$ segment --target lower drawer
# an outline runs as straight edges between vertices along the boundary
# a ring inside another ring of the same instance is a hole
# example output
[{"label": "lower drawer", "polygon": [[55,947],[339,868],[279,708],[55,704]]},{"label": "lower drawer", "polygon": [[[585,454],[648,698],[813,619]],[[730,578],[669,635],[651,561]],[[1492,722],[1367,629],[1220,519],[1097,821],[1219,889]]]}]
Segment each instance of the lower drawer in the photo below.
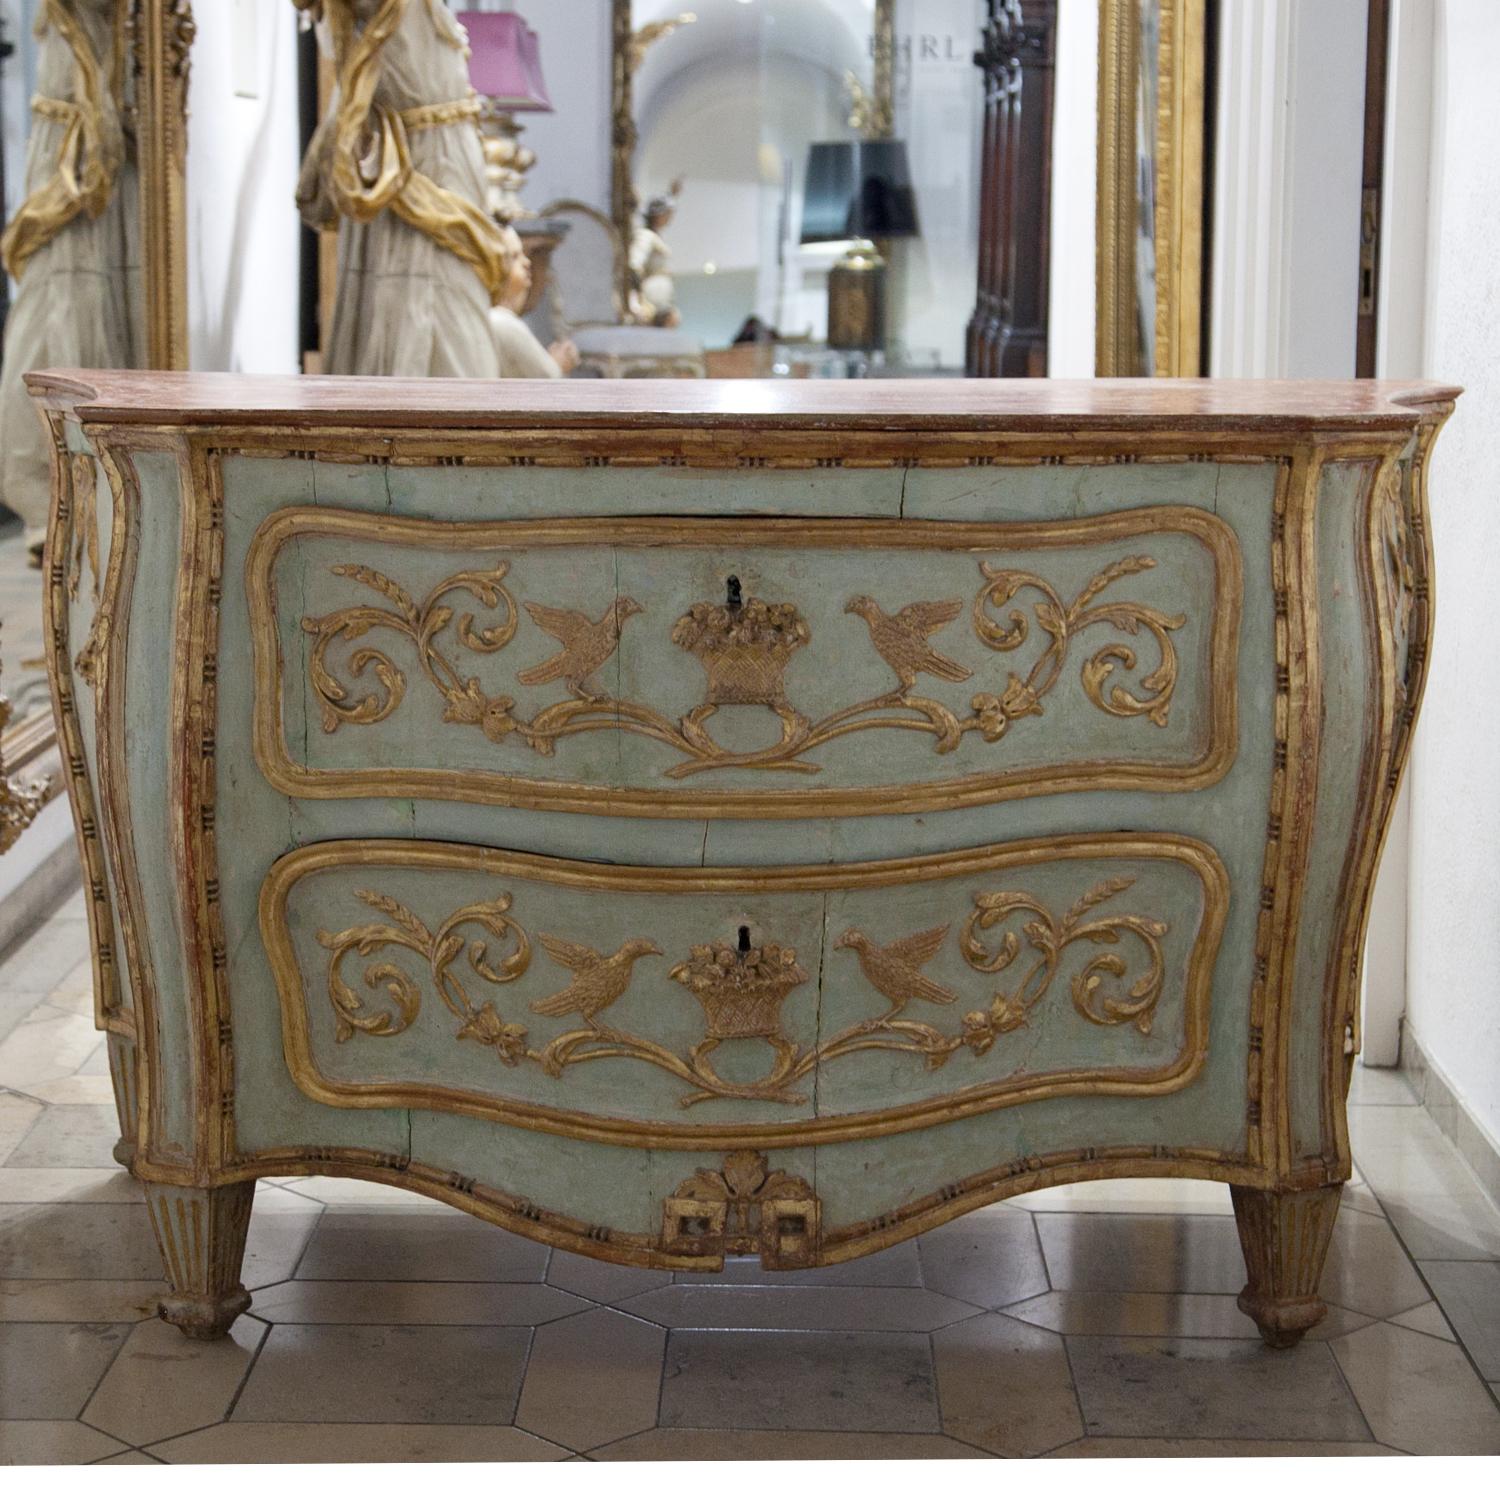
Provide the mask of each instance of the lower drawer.
[{"label": "lower drawer", "polygon": [[1140,1098],[1144,1140],[1154,1097],[1186,1090],[1206,1059],[1215,972],[1228,904],[1228,880],[1215,852],[1192,838],[1136,834],[1056,837],[880,863],[732,869],[608,866],[463,845],[413,841],[337,841],[305,847],[278,860],[262,888],[261,924],[278,991],[285,1058],[299,1090],[336,1109],[395,1108],[454,1113],[610,1145],[690,1150],[812,1145],[912,1132],[1046,1098],[1112,1095]]}]

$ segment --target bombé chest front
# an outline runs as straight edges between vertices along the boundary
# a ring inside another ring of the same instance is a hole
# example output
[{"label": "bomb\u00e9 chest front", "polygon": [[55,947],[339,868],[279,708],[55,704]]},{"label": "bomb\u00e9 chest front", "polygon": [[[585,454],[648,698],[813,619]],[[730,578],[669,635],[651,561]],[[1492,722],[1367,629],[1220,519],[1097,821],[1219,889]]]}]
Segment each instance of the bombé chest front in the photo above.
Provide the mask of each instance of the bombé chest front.
[{"label": "bomb\u00e9 chest front", "polygon": [[936,410],[898,391],[783,420],[700,401],[690,415],[542,413],[506,419],[201,413],[179,430],[68,427],[61,522],[80,557],[88,524],[101,530],[102,599],[68,595],[63,643],[78,726],[107,911],[119,934],[119,1013],[145,1039],[140,1151],[152,1170],[241,1175],[333,1169],[398,1182],[567,1247],[639,1263],[703,1266],[748,1249],[784,1267],[847,1258],[1038,1182],[1161,1171],[1318,1186],[1341,1174],[1343,1040],[1362,912],[1425,622],[1419,442],[1404,428],[1315,432],[1274,415],[1184,422],[1082,413],[1078,425]]}]

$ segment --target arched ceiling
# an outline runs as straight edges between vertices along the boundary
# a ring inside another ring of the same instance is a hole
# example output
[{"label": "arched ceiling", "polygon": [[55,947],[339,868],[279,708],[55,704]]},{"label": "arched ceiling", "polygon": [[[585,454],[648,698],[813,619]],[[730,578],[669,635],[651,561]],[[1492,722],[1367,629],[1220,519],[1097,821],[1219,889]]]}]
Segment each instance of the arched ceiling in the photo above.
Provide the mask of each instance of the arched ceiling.
[{"label": "arched ceiling", "polygon": [[743,59],[745,68],[757,67],[764,54],[779,53],[821,65],[837,78],[849,69],[868,82],[872,72],[869,54],[874,15],[874,0],[695,0],[634,0],[631,19],[635,28],[690,11],[698,17],[695,23],[682,27],[650,47],[633,83],[633,103],[638,126],[647,120],[654,97],[671,90],[681,75],[709,65],[721,70],[729,59]]}]

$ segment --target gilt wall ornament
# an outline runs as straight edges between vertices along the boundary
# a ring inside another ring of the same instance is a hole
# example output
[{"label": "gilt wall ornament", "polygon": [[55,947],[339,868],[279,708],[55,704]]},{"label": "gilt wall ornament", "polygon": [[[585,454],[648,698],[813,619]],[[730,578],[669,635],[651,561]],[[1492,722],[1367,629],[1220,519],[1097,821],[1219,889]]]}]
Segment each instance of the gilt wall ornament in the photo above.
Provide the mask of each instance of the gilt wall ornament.
[{"label": "gilt wall ornament", "polygon": [[[561,648],[540,662],[519,663],[513,679],[524,688],[560,681],[569,696],[526,715],[510,693],[491,692],[457,665],[457,648],[492,656],[512,642],[519,619],[509,560],[448,576],[420,600],[389,575],[360,563],[336,564],[333,574],[356,581],[382,600],[303,618],[303,630],[314,639],[307,669],[324,732],[388,720],[407,698],[407,676],[386,645],[391,635],[407,638],[422,674],[442,701],[441,721],[474,726],[495,744],[512,739],[547,757],[570,735],[623,732],[658,740],[682,757],[663,770],[674,780],[712,770],[743,769],[816,775],[822,768],[813,754],[840,736],[879,730],[926,733],[938,754],[950,753],[971,733],[997,743],[1021,720],[1039,715],[1058,687],[1080,635],[1103,627],[1153,644],[1155,660],[1143,663],[1135,646],[1117,637],[1098,645],[1078,664],[1079,680],[1086,699],[1105,714],[1166,727],[1180,668],[1173,637],[1188,617],[1133,600],[1102,597],[1126,579],[1156,567],[1154,557],[1123,555],[1097,571],[1070,601],[1040,573],[979,561],[982,583],[968,606],[969,628],[982,644],[1000,654],[1014,653],[1036,635],[1045,645],[1028,671],[970,695],[966,713],[918,691],[920,678],[968,684],[974,672],[945,653],[936,639],[966,612],[963,599],[912,601],[890,610],[869,593],[848,597],[843,610],[864,620],[871,649],[896,677],[890,691],[815,713],[790,701],[784,677],[793,656],[814,646],[811,629],[796,603],[743,596],[738,578],[728,578],[724,602],[697,601],[670,626],[669,640],[698,661],[706,675],[702,700],[676,719],[648,703],[608,696],[598,675],[615,654],[629,620],[649,612],[633,598],[616,596],[596,619],[580,610],[527,600],[523,608]],[[709,725],[720,707],[762,706],[780,721],[777,741],[755,750],[730,750],[716,740]],[[360,644],[349,653],[342,677],[329,658],[332,647],[376,637],[382,644]],[[482,626],[465,597],[495,617]],[[360,678],[371,685],[362,693],[350,684]]]},{"label": "gilt wall ornament", "polygon": [[[532,1015],[577,1023],[546,1041],[536,1037],[520,1011],[504,1004],[504,988],[528,972],[535,956],[531,937],[513,914],[510,892],[458,908],[435,927],[390,895],[364,888],[355,894],[384,920],[316,934],[328,954],[327,985],[337,1041],[398,1035],[417,1021],[428,985],[458,1023],[453,1037],[489,1048],[504,1067],[535,1066],[556,1080],[578,1063],[625,1057],[659,1068],[687,1084],[681,1107],[724,1098],[806,1104],[805,1080],[837,1058],[872,1049],[909,1054],[937,1070],[963,1049],[982,1057],[1001,1036],[1026,1025],[1032,1011],[1048,996],[1070,946],[1097,952],[1073,972],[1066,987],[1077,1015],[1097,1027],[1128,1025],[1147,1035],[1163,988],[1165,921],[1140,913],[1095,912],[1132,888],[1134,877],[1118,876],[1091,885],[1060,917],[1025,890],[978,891],[955,939],[965,963],[980,975],[1004,975],[988,1002],[948,1028],[907,1013],[910,1005],[954,1007],[960,994],[922,972],[950,940],[951,922],[906,935],[872,936],[851,926],[832,945],[853,955],[863,980],[885,1003],[868,1016],[821,1039],[801,1039],[782,1022],[782,1004],[810,978],[795,949],[770,941],[752,943],[749,927],[739,926],[736,941],[697,944],[665,974],[702,1007],[703,1036],[684,1051],[618,1026],[612,1010],[636,985],[641,961],[668,956],[651,937],[631,937],[608,953],[575,938],[536,932],[543,953],[567,977],[527,1008]],[[759,1040],[770,1050],[764,1072],[751,1080],[725,1078],[714,1066],[714,1053],[725,1042]],[[425,977],[397,959],[402,948],[423,962]],[[362,959],[361,994],[347,970]]]}]

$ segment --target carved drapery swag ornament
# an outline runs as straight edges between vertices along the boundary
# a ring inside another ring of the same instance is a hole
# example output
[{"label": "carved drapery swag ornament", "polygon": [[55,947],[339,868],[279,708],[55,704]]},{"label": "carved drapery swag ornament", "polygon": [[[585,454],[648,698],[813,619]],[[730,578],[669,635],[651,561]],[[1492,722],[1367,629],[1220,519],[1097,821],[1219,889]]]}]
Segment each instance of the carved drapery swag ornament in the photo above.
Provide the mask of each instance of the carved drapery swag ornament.
[{"label": "carved drapery swag ornament", "polygon": [[0,239],[0,259],[11,276],[19,280],[29,260],[80,213],[97,219],[109,204],[126,151],[122,125],[127,51],[128,3],[116,0],[110,56],[98,56],[83,25],[62,0],[43,0],[34,31],[40,40],[52,29],[63,39],[73,59],[72,98],[64,99],[37,94],[31,102],[34,119],[54,121],[64,127],[53,175],[27,197]]},{"label": "carved drapery swag ornament", "polygon": [[382,68],[382,50],[401,26],[412,4],[438,6],[441,0],[385,0],[361,29],[357,25],[357,0],[294,0],[298,7],[327,23],[332,41],[338,88],[336,104],[316,132],[299,181],[297,200],[304,220],[316,228],[334,228],[341,215],[363,225],[387,209],[473,268],[492,301],[498,300],[507,278],[508,256],[499,228],[480,205],[434,181],[413,165],[407,132],[478,120],[479,104],[475,95],[404,110],[394,110],[375,100]]},{"label": "carved drapery swag ornament", "polygon": [[[1051,988],[1069,947],[1093,953],[1067,979],[1073,1009],[1086,1023],[1107,1028],[1128,1024],[1148,1036],[1164,986],[1166,921],[1138,913],[1093,913],[1131,888],[1135,877],[1113,877],[1089,887],[1060,918],[1039,898],[1020,890],[978,891],[956,939],[967,967],[983,975],[1004,975],[986,1008],[967,1012],[951,1030],[905,1013],[913,1002],[948,1008],[960,998],[955,990],[922,973],[948,943],[952,922],[907,935],[874,938],[851,926],[832,946],[853,954],[864,981],[886,1002],[885,1008],[818,1039],[801,1040],[782,1020],[782,1007],[810,977],[794,949],[771,940],[752,945],[748,927],[739,928],[738,944],[699,943],[665,975],[700,1004],[704,1034],[683,1051],[616,1026],[611,1010],[635,985],[640,961],[664,957],[664,949],[648,937],[629,938],[610,954],[575,939],[538,932],[540,947],[568,982],[529,1004],[530,1013],[552,1019],[576,1017],[579,1023],[543,1042],[523,1020],[502,1013],[482,990],[499,990],[526,975],[534,958],[531,938],[514,914],[509,891],[456,909],[434,930],[411,908],[385,893],[360,889],[358,897],[386,920],[315,934],[328,954],[327,996],[334,1015],[336,1041],[398,1035],[418,1020],[426,987],[391,955],[403,948],[424,962],[431,988],[460,1024],[453,1036],[491,1049],[504,1066],[533,1065],[559,1081],[574,1064],[624,1057],[662,1069],[690,1087],[678,1100],[684,1109],[716,1098],[806,1104],[805,1081],[835,1059],[872,1049],[911,1054],[937,1070],[965,1048],[976,1058],[990,1051],[999,1037],[1022,1027]],[[727,1078],[716,1069],[713,1056],[724,1043],[765,1043],[770,1055],[758,1078]],[[368,961],[357,975],[368,995],[361,995],[344,970],[355,959]]]}]

